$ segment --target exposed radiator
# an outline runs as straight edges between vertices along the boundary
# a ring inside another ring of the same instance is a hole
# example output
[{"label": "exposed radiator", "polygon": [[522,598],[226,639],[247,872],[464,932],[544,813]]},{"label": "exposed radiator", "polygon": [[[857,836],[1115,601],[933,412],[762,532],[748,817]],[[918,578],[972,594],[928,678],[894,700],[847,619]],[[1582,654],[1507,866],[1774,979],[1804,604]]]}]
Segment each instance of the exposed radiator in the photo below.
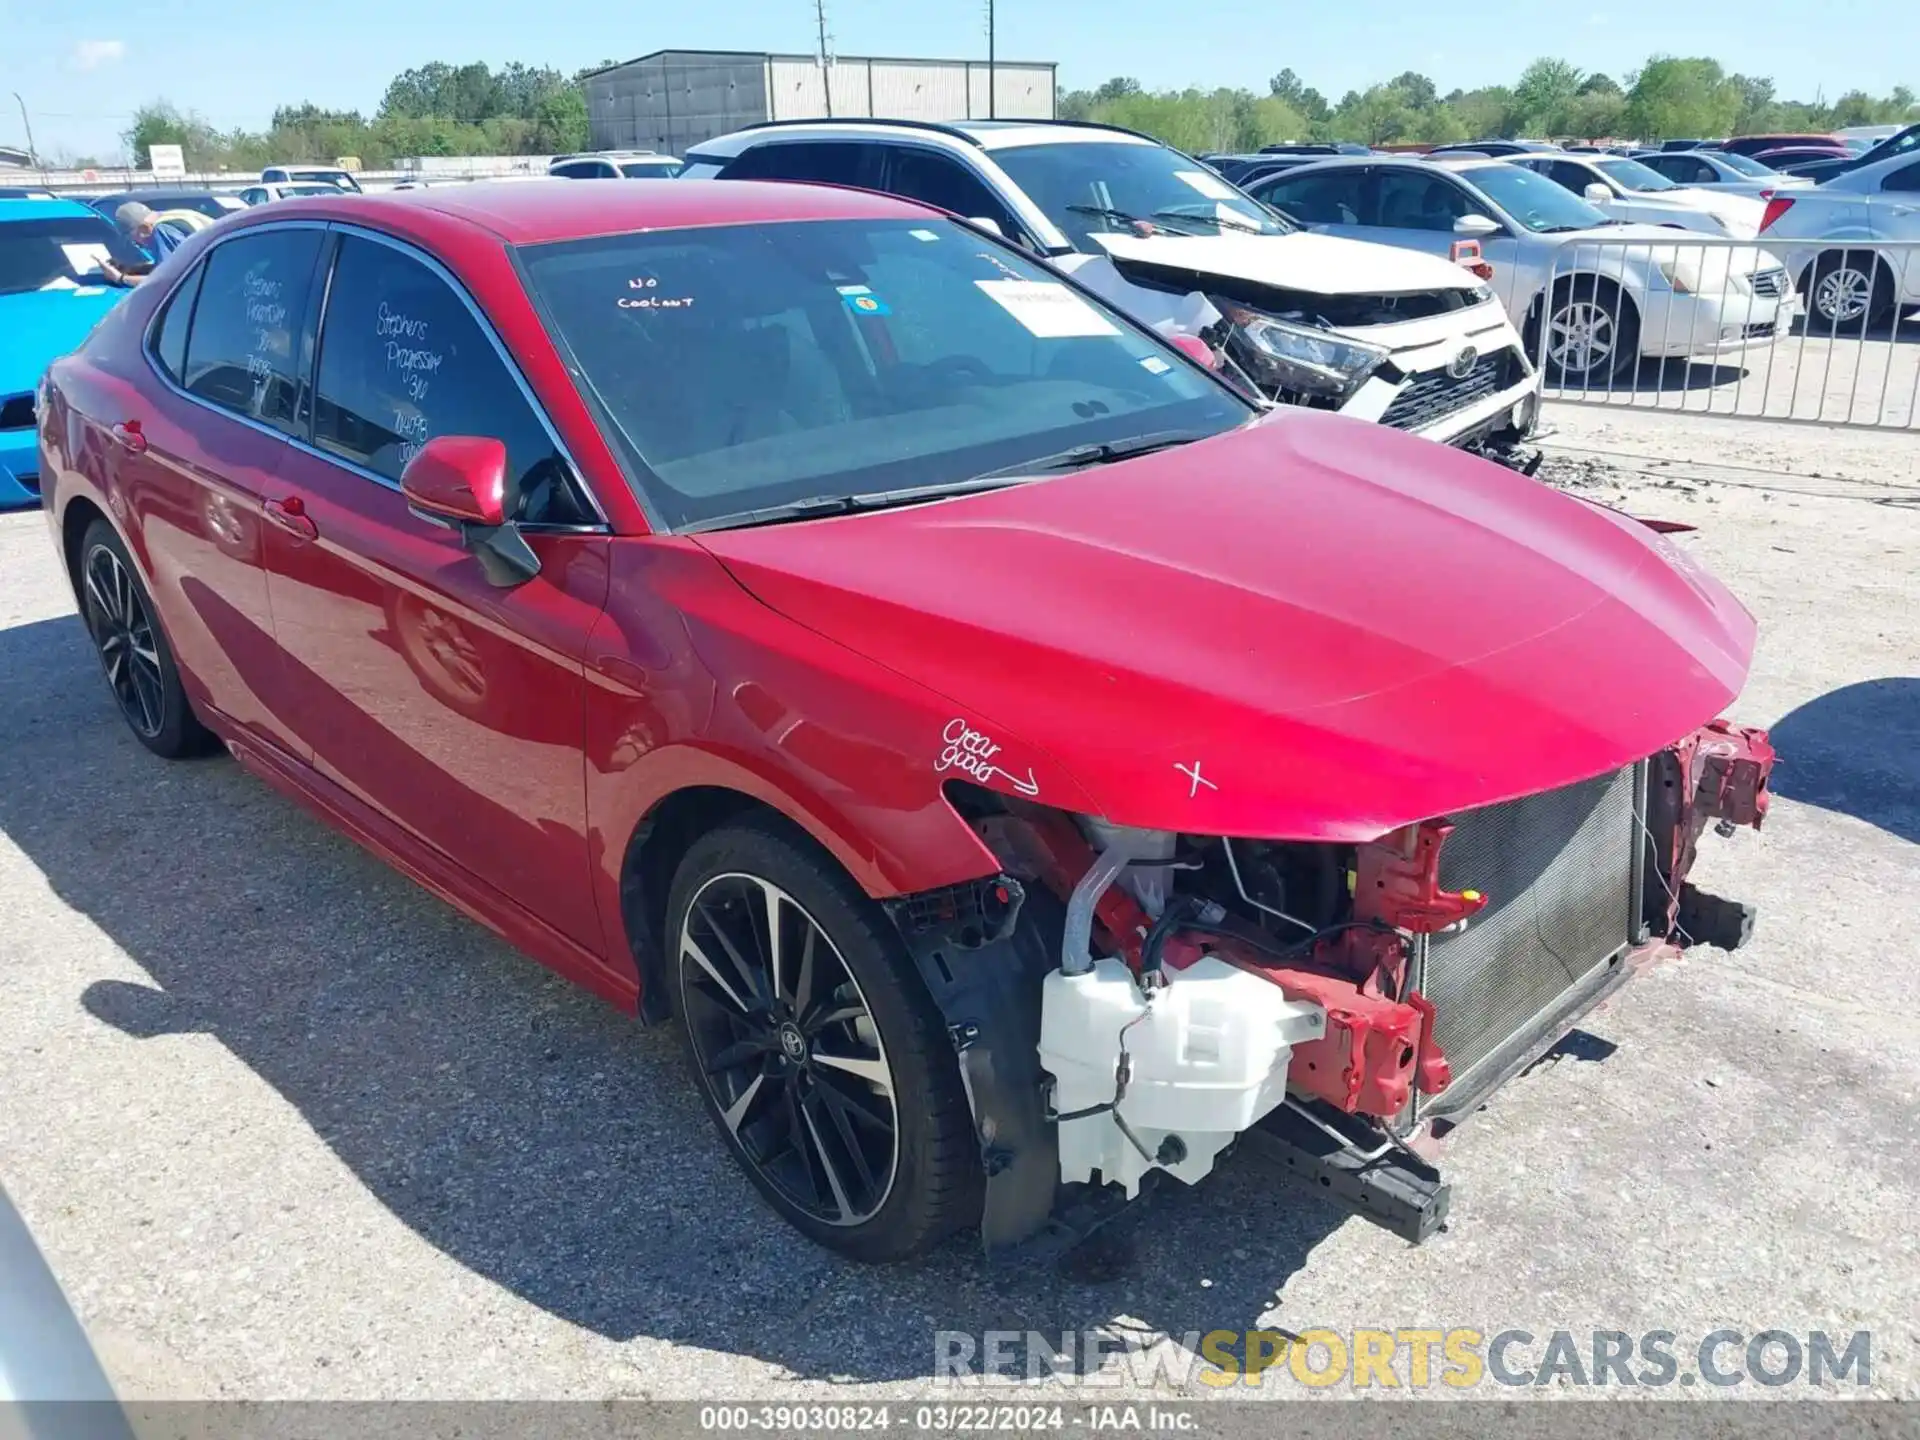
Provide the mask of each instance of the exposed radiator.
[{"label": "exposed radiator", "polygon": [[1636,843],[1645,766],[1636,764],[1609,776],[1451,817],[1456,828],[1442,851],[1440,877],[1445,890],[1478,889],[1490,900],[1464,932],[1431,937],[1413,959],[1422,990],[1437,1009],[1435,1036],[1450,1063],[1454,1082],[1432,1105],[1470,1094],[1578,991],[1598,978],[1638,937],[1641,846]]}]

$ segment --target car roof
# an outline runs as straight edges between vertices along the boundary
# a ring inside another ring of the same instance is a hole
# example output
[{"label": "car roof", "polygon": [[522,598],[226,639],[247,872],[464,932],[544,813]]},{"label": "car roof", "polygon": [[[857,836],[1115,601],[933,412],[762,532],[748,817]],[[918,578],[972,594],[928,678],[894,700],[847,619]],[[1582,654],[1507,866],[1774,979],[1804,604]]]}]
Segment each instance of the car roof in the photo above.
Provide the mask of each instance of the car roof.
[{"label": "car roof", "polygon": [[98,220],[102,218],[98,211],[77,201],[58,198],[47,199],[5,198],[0,200],[0,223],[53,218],[71,218],[78,217]]},{"label": "car roof", "polygon": [[584,186],[536,176],[533,183],[476,182],[467,185],[292,199],[273,206],[273,219],[323,218],[347,222],[377,223],[386,218],[402,225],[426,215],[436,215],[490,232],[509,245],[533,244],[642,230],[829,219],[920,218],[936,211],[895,197],[829,185],[737,181],[724,184],[702,184],[670,180],[637,180],[622,186]]},{"label": "car roof", "polygon": [[1028,120],[957,120],[949,122],[914,122],[872,117],[767,122],[703,142],[693,149],[709,155],[731,157],[763,139],[775,139],[784,135],[876,140],[916,133],[924,138],[991,151],[1043,144],[1080,143],[1112,143],[1148,146],[1160,144],[1150,137],[1122,128],[1093,123]]}]

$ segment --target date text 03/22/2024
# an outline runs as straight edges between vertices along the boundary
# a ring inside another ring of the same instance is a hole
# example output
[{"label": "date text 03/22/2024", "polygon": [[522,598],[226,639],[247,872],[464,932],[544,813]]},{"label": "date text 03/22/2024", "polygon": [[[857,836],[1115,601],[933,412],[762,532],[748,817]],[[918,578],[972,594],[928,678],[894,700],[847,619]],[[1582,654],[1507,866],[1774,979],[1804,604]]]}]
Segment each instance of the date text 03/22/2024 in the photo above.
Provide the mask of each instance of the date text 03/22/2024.
[{"label": "date text 03/22/2024", "polygon": [[1191,1407],[1119,1403],[1083,1405],[966,1403],[932,1403],[915,1405],[703,1405],[699,1411],[700,1430],[718,1434],[812,1432],[833,1434],[898,1430],[932,1434],[1150,1431],[1164,1433],[1187,1433],[1199,1428]]}]

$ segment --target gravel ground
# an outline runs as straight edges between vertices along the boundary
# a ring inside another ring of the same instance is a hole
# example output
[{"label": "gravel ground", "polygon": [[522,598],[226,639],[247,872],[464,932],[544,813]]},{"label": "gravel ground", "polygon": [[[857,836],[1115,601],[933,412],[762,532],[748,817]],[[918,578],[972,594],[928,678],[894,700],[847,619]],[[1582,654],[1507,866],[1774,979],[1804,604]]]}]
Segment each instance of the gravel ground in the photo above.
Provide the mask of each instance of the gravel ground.
[{"label": "gravel ground", "polygon": [[1440,1328],[1555,1330],[1872,1330],[1875,1392],[1920,1397],[1920,1258],[1913,1219],[1920,1174],[1920,579],[1920,489],[1909,442],[1557,407],[1550,478],[1602,499],[1702,527],[1690,543],[1761,615],[1764,639],[1738,718],[1777,726],[1779,798],[1765,833],[1712,843],[1701,879],[1763,908],[1756,940],[1736,956],[1706,950],[1631,985],[1554,1059],[1511,1085],[1451,1141],[1452,1229],[1417,1251],[1237,1163],[1197,1190],[1158,1198],[1123,1222],[1108,1272],[988,1271],[963,1242],[914,1267],[870,1270],[829,1259],[774,1220],[724,1157],[693,1097],[671,1033],[645,1031],[524,959],[222,760],[168,766],[141,752],[111,711],[37,514],[0,517],[0,1086],[0,1171],[127,1394],[143,1397],[867,1397],[929,1390],[937,1330]]}]

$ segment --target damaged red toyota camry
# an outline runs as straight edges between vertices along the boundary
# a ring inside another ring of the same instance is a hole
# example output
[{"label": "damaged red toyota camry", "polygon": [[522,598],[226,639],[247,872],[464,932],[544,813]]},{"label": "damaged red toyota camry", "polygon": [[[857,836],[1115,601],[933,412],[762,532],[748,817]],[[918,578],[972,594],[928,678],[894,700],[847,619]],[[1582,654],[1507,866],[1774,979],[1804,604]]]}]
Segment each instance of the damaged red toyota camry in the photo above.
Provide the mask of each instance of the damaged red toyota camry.
[{"label": "damaged red toyota camry", "polygon": [[215,745],[539,960],[646,1019],[678,1023],[717,1132],[772,1207],[819,1243],[868,1260],[903,1257],[974,1225],[994,1252],[1078,1233],[1157,1178],[1197,1183],[1237,1146],[1416,1241],[1445,1220],[1448,1193],[1429,1144],[1654,954],[1743,938],[1749,913],[1687,883],[1698,838],[1762,820],[1771,755],[1764,734],[1715,719],[1745,682],[1755,624],[1732,596],[1653,528],[1444,447],[1329,414],[1259,410],[1202,366],[993,235],[899,200],[824,187],[634,184],[472,187],[283,202],[194,236],[48,376],[38,409],[45,507],[112,696],[139,741],[168,758]]}]

